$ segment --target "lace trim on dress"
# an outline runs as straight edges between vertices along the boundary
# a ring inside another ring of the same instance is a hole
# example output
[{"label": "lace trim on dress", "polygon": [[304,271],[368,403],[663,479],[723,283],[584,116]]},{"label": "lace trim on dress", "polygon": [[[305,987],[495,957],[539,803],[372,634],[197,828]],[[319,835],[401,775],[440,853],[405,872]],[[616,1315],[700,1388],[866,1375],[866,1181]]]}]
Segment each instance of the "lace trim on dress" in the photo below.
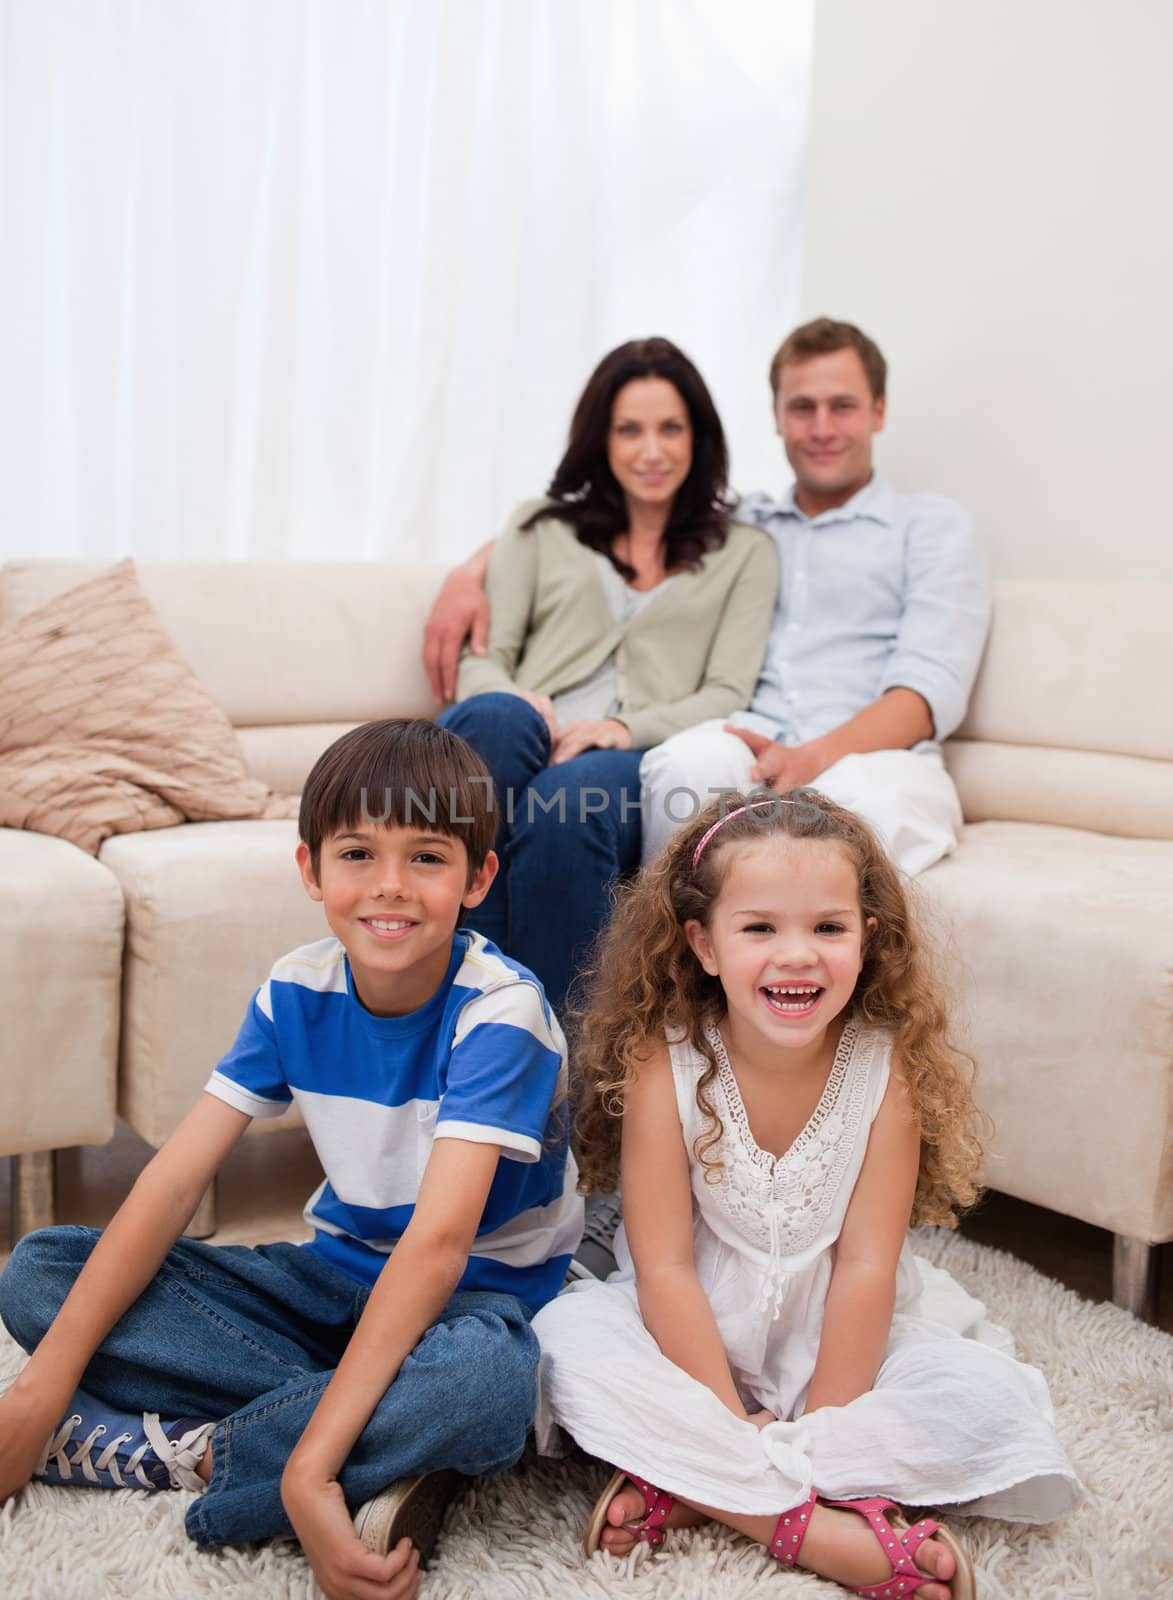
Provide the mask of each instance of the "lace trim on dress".
[{"label": "lace trim on dress", "polygon": [[756,1144],[724,1043],[714,1023],[704,1030],[717,1064],[716,1080],[723,1133],[717,1152],[722,1163],[722,1178],[712,1198],[745,1240],[768,1255],[767,1267],[759,1298],[760,1308],[778,1314],[787,1276],[783,1260],[808,1248],[825,1224],[853,1153],[867,1097],[871,1049],[859,1048],[866,1036],[858,1024],[850,1018],[844,1027],[823,1092],[810,1118],[791,1145],[777,1159]]}]

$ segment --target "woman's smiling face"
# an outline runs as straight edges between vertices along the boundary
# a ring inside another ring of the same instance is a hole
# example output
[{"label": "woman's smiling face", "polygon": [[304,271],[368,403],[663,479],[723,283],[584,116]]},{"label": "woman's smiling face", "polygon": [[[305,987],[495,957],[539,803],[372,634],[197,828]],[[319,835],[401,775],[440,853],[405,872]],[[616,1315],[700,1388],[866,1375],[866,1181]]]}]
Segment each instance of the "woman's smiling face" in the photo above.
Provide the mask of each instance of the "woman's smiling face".
[{"label": "woman's smiling face", "polygon": [[687,478],[692,464],[692,430],[688,409],[679,391],[666,379],[650,377],[631,380],[616,393],[612,406],[607,445],[608,464],[630,504],[662,506],[671,501]]}]

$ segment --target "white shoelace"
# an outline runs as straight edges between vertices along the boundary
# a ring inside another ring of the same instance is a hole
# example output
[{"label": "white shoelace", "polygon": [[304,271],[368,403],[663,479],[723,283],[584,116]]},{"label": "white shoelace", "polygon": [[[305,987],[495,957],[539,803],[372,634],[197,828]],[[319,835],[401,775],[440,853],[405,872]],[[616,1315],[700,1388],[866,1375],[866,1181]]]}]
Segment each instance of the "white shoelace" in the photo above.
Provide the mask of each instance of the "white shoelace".
[{"label": "white shoelace", "polygon": [[172,1487],[202,1492],[206,1486],[195,1470],[204,1454],[215,1425],[209,1422],[199,1424],[176,1440],[168,1440],[160,1425],[158,1414],[143,1414],[144,1430],[153,1449],[167,1469]]},{"label": "white shoelace", "polygon": [[99,1483],[99,1473],[106,1473],[118,1487],[134,1487],[133,1480],[146,1489],[156,1488],[142,1467],[142,1457],[152,1450],[167,1470],[171,1487],[202,1491],[206,1486],[195,1470],[204,1453],[214,1427],[212,1423],[201,1423],[174,1441],[168,1439],[161,1426],[158,1414],[143,1414],[143,1425],[147,1440],[135,1450],[121,1468],[117,1459],[117,1450],[134,1439],[131,1433],[118,1434],[93,1458],[94,1447],[107,1431],[104,1425],[98,1424],[70,1451],[75,1429],[81,1426],[83,1418],[76,1413],[66,1418],[46,1446],[36,1470],[43,1473],[51,1459],[63,1481],[72,1481],[74,1467],[79,1467],[83,1478],[91,1483]]}]

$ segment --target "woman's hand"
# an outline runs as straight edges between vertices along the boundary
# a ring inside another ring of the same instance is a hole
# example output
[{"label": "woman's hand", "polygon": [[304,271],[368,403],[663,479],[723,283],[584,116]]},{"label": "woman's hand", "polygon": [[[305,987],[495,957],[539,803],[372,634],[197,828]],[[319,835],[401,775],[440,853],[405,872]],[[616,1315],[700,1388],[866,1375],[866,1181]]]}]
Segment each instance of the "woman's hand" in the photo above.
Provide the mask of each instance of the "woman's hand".
[{"label": "woman's hand", "polygon": [[598,719],[577,719],[564,724],[554,732],[550,765],[562,764],[591,748],[627,750],[632,748],[631,735],[626,725],[615,718]]},{"label": "woman's hand", "polygon": [[289,1473],[288,1466],[282,1482],[282,1500],[306,1557],[327,1600],[414,1600],[419,1584],[418,1553],[405,1537],[384,1557],[367,1550],[357,1536],[341,1488],[336,1480]]},{"label": "woman's hand", "polygon": [[535,693],[527,690],[515,689],[514,693],[535,708],[544,720],[553,746],[557,733],[556,715],[552,699],[548,696]]}]

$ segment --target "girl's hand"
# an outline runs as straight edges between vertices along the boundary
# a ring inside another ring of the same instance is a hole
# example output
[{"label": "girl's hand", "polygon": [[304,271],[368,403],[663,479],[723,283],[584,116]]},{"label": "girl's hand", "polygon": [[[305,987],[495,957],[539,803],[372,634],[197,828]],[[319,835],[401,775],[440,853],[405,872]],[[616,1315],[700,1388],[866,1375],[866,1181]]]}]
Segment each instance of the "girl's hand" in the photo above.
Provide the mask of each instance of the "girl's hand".
[{"label": "girl's hand", "polygon": [[770,1411],[764,1408],[753,1413],[747,1413],[747,1420],[756,1427],[759,1431],[779,1419]]},{"label": "girl's hand", "polygon": [[549,696],[537,694],[531,691],[516,689],[515,694],[534,707],[543,718],[553,744],[557,736],[556,716],[552,700]]},{"label": "girl's hand", "polygon": [[598,719],[576,719],[559,727],[553,737],[553,746],[550,765],[561,764],[592,748],[628,750],[632,748],[631,734],[625,724],[614,718]]},{"label": "girl's hand", "polygon": [[306,1557],[327,1600],[414,1600],[419,1588],[418,1552],[405,1537],[384,1557],[367,1550],[357,1536],[339,1483],[334,1479],[290,1478],[288,1472],[282,1483],[282,1500]]}]

